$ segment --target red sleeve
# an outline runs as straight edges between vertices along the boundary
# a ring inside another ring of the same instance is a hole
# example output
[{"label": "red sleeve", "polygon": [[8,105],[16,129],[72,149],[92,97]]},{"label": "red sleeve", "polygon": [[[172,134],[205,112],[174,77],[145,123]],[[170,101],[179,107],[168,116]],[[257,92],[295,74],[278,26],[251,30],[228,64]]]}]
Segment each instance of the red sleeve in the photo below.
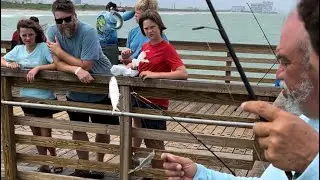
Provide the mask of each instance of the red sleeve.
[{"label": "red sleeve", "polygon": [[166,61],[171,70],[174,71],[179,67],[184,65],[182,61],[175,48],[170,44],[169,44],[166,49]]},{"label": "red sleeve", "polygon": [[19,42],[20,42],[19,35],[20,34],[16,31],[15,31],[12,36],[12,41]]},{"label": "red sleeve", "polygon": [[141,48],[141,51],[138,55],[139,56],[142,51],[144,51],[145,50],[147,45],[148,45],[148,41],[147,43],[144,43]]}]

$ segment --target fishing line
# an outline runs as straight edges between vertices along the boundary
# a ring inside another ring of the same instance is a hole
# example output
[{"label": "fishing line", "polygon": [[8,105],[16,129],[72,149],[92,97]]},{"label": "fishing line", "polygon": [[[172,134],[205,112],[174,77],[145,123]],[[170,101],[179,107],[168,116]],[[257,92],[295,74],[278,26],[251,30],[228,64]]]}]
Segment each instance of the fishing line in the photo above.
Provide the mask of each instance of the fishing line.
[{"label": "fishing line", "polygon": [[194,134],[188,129],[180,122],[175,119],[175,118],[167,113],[159,106],[155,104],[154,104],[150,101],[144,97],[134,92],[133,91],[132,95],[137,97],[139,100],[144,101],[146,102],[144,103],[149,103],[154,105],[162,114],[169,117],[179,124],[181,126],[190,134],[202,145],[213,155],[229,170],[232,174],[233,175],[235,176],[235,172],[228,167],[216,154],[212,151],[211,150],[208,146]]},{"label": "fishing line", "polygon": [[[207,146],[199,139],[198,139],[196,135],[195,135],[180,122],[178,121],[173,117],[167,113],[159,106],[151,102],[151,101],[135,92],[133,86],[131,86],[133,92],[130,94],[132,95],[137,99],[135,100],[139,100],[143,103],[155,110],[157,110],[161,112],[161,114],[162,114],[169,117],[177,123],[190,134],[202,145],[212,154],[220,161],[223,165],[224,166],[235,176],[235,172],[230,168]],[[131,85],[131,81],[129,77],[128,76],[129,82]],[[214,160],[213,162],[217,165],[218,165]],[[154,139],[153,142],[154,140],[156,144],[156,142]],[[153,105],[155,107],[152,107]],[[152,106],[150,106],[151,104]]]},{"label": "fishing line", "polygon": [[251,12],[254,17],[254,18],[257,23],[267,42],[269,47],[274,55],[276,59],[276,60],[273,64],[264,75],[258,82],[257,85],[259,85],[259,84],[266,76],[276,64],[276,63],[280,63],[279,62],[278,58],[272,47],[270,42],[267,37],[263,29],[253,11],[251,7],[248,3],[247,1],[246,3],[249,8]]}]

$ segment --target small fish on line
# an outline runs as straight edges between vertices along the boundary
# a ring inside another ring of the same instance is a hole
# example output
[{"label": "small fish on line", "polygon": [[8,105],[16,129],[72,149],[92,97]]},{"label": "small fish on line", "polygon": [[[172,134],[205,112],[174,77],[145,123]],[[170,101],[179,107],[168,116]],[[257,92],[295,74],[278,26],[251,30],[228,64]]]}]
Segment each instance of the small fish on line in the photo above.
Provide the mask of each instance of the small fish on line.
[{"label": "small fish on line", "polygon": [[137,171],[141,170],[147,166],[151,164],[151,162],[155,155],[155,150],[154,150],[144,159],[143,160],[140,164],[139,166],[138,166],[134,169],[129,171],[128,174],[128,175]]},{"label": "small fish on line", "polygon": [[119,102],[120,94],[119,89],[116,78],[114,76],[112,77],[111,78],[109,84],[109,97],[111,101],[112,107],[112,112],[119,111],[120,111],[117,106],[118,106]]}]

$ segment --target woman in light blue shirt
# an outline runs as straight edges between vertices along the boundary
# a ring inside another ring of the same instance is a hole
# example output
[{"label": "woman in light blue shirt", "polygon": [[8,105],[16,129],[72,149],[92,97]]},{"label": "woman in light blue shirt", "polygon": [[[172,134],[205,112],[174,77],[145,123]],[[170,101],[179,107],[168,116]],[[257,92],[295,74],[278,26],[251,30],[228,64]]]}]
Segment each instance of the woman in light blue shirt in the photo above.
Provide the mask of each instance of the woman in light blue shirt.
[{"label": "woman in light blue shirt", "polygon": [[[28,73],[26,79],[29,83],[30,82],[34,81],[35,77],[39,71],[44,70],[56,70],[55,66],[53,63],[52,55],[42,37],[44,33],[40,25],[31,20],[20,20],[17,26],[17,30],[20,35],[20,39],[23,44],[15,46],[14,48],[3,57],[1,57],[1,66],[10,68],[14,70],[23,69],[31,69]],[[54,92],[50,90],[39,89],[29,88],[20,88],[20,96],[33,98],[55,100],[56,96]],[[22,107],[23,110],[26,116],[41,117],[47,117],[52,118],[52,115],[57,111],[42,109],[42,110],[31,108],[26,108]],[[51,137],[51,129],[43,128],[30,127],[34,135],[39,136]],[[47,155],[47,150],[50,152],[51,156],[57,156],[55,148],[37,146],[37,149],[40,155]],[[49,173],[52,171],[48,165],[42,165],[38,170],[41,172],[45,172]],[[62,167],[54,167],[53,170],[56,174],[62,172]]]}]

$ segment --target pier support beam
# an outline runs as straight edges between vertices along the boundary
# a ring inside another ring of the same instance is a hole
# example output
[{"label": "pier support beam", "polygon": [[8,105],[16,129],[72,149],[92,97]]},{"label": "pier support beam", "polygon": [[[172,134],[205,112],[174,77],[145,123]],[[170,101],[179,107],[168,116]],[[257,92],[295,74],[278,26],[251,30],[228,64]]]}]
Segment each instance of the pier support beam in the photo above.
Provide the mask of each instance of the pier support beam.
[{"label": "pier support beam", "polygon": [[[131,117],[125,116],[121,116],[120,119],[120,179],[123,180],[128,180],[129,178],[128,172],[132,165],[132,134],[131,136],[132,122]],[[130,112],[131,106],[131,102],[130,87],[128,86],[120,86],[120,95],[121,93],[120,102],[120,110],[123,112]]]},{"label": "pier support beam", "polygon": [[[13,117],[13,107],[8,105],[5,105],[1,104],[1,117],[2,133],[1,138],[2,136],[3,155],[4,159],[5,177],[6,180],[17,180],[17,169],[16,152],[15,133]],[[12,92],[10,78],[6,77],[1,77],[1,99],[4,100],[12,100]]]}]

